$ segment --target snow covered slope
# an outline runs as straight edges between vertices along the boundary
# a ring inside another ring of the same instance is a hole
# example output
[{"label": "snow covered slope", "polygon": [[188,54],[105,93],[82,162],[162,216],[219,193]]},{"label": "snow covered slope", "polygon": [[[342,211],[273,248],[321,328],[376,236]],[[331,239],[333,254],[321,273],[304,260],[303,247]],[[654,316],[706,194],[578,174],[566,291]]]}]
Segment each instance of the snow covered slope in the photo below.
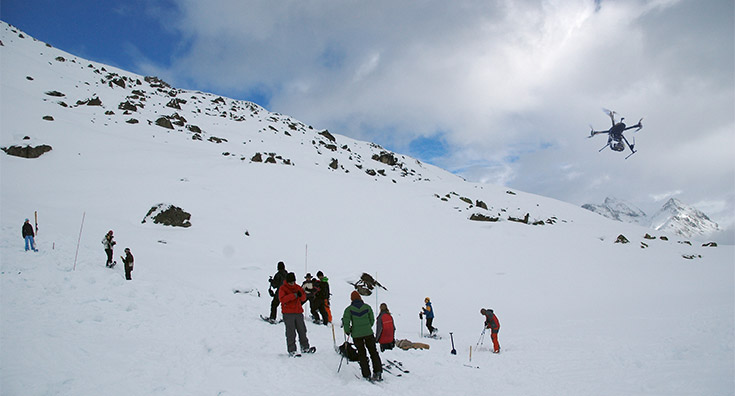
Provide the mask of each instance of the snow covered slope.
[{"label": "snow covered slope", "polygon": [[[3,23],[0,28],[0,147],[49,145],[53,149],[32,160],[0,153],[0,393],[4,395],[262,395],[318,389],[324,394],[374,395],[479,394],[568,395],[733,394],[734,251],[732,246],[705,247],[661,239],[645,240],[646,228],[607,220],[573,205],[497,186],[468,183],[450,173],[380,147],[321,130],[250,103],[166,86],[163,82],[84,60],[50,47]],[[337,320],[349,302],[350,284],[367,271],[389,289],[365,298],[372,306],[385,301],[395,316],[397,338],[430,343],[431,350],[387,351],[382,358],[401,361],[409,372],[375,385],[357,379],[357,364],[342,365],[333,347],[344,339],[340,329],[308,324],[308,336],[318,353],[298,359],[287,358],[283,328],[258,319],[270,309],[266,282],[280,260],[300,279],[321,269],[330,279],[333,315]],[[115,230],[117,259],[128,246],[137,259],[132,281],[125,281],[120,266],[107,270],[100,240],[109,229]],[[493,308],[501,321],[502,354],[494,355],[478,343],[482,328],[481,307]],[[190,228],[171,227],[144,220],[152,207],[172,204],[191,214]],[[422,339],[418,314],[426,295],[432,299],[442,340]],[[38,253],[24,252],[19,227],[38,211]],[[613,243],[621,233],[632,243]],[[458,354],[451,355],[450,331]]]},{"label": "snow covered slope", "polygon": [[693,207],[689,206],[674,198],[669,199],[654,215],[650,216],[630,203],[614,198],[607,197],[602,205],[588,204],[582,205],[583,208],[613,220],[641,225],[660,231],[686,238],[705,239],[715,236],[720,230],[718,224],[709,219],[707,215]]}]

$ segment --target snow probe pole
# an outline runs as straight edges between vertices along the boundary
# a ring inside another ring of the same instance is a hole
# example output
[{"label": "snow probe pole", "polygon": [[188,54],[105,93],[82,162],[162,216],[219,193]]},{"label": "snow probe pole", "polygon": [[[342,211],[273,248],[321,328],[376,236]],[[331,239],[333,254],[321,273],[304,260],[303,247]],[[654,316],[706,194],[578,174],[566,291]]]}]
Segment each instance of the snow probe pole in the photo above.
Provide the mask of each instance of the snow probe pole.
[{"label": "snow probe pole", "polygon": [[333,337],[333,340],[335,351],[338,351],[338,348],[336,346],[336,338],[335,334],[334,325],[333,323],[329,323],[331,324],[331,328]]},{"label": "snow probe pole", "polygon": [[81,237],[82,233],[83,226],[85,217],[86,216],[86,212],[84,212],[80,228],[80,230],[77,247],[76,250],[74,263],[73,270],[75,271],[76,264],[78,255],[78,251]]},{"label": "snow probe pole", "polygon": [[456,355],[457,353],[457,352],[454,346],[453,338],[453,334],[454,333],[450,332],[450,335],[452,346],[451,354]]},{"label": "snow probe pole", "polygon": [[480,337],[476,346],[476,348],[479,348],[479,346],[484,344],[484,340],[485,332],[486,328],[484,327]]}]

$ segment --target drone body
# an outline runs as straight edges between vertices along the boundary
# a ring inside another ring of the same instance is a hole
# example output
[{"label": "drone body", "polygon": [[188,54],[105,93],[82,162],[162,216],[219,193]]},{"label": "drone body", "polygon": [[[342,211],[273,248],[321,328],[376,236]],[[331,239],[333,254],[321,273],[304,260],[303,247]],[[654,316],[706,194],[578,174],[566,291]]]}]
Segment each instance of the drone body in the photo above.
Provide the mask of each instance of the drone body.
[{"label": "drone body", "polygon": [[603,109],[611,119],[612,125],[610,129],[602,131],[596,131],[592,128],[589,138],[590,138],[598,134],[608,134],[608,140],[606,145],[598,151],[601,151],[608,147],[614,151],[621,152],[625,150],[626,145],[631,150],[631,154],[624,158],[628,158],[637,152],[634,148],[635,143],[631,144],[625,137],[623,133],[628,130],[635,128],[637,128],[634,133],[643,128],[642,119],[635,125],[629,127],[623,122],[624,118],[621,118],[619,122],[615,122],[615,112],[609,110]]}]

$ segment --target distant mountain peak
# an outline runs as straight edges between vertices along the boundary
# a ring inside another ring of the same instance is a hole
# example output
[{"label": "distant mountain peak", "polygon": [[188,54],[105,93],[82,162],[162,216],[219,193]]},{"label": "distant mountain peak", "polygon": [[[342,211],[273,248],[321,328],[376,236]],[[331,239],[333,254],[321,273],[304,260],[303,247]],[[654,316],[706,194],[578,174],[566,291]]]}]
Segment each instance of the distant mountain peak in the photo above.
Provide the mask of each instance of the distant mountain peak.
[{"label": "distant mountain peak", "polygon": [[581,207],[613,220],[650,227],[656,230],[679,235],[688,238],[707,237],[719,231],[719,226],[704,213],[692,207],[673,197],[666,201],[659,211],[650,216],[631,203],[612,197],[606,197],[603,204],[586,204]]}]

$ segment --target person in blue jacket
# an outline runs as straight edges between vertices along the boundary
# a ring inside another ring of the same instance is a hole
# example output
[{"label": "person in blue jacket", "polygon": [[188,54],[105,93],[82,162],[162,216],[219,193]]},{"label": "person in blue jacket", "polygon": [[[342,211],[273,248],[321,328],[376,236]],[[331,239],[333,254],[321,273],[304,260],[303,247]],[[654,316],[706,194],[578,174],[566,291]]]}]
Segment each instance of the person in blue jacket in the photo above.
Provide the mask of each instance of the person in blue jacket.
[{"label": "person in blue jacket", "polygon": [[432,336],[435,334],[437,329],[433,327],[434,311],[429,297],[426,297],[424,301],[426,307],[422,308],[422,315],[426,317],[426,326],[429,331],[429,335]]}]

